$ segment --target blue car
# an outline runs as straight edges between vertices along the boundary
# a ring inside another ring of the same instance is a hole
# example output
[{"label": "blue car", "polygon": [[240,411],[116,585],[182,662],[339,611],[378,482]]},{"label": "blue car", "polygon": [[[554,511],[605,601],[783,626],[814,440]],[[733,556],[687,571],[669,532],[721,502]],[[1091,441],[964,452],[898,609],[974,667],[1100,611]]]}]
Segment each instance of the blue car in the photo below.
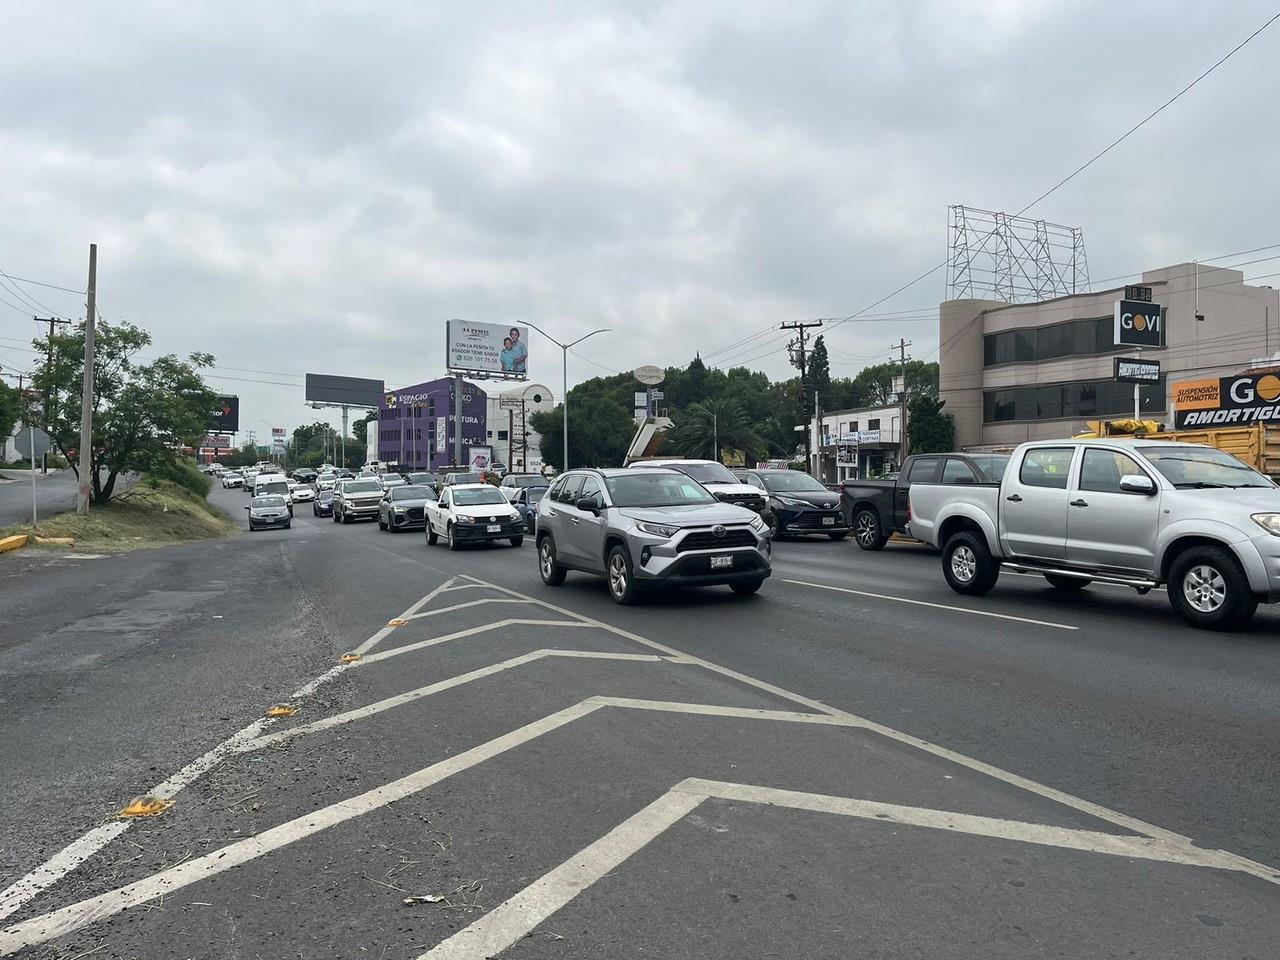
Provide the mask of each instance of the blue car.
[{"label": "blue car", "polygon": [[533,534],[538,503],[547,490],[546,485],[536,487],[522,487],[511,497],[511,502],[524,519],[525,528],[528,533]]}]

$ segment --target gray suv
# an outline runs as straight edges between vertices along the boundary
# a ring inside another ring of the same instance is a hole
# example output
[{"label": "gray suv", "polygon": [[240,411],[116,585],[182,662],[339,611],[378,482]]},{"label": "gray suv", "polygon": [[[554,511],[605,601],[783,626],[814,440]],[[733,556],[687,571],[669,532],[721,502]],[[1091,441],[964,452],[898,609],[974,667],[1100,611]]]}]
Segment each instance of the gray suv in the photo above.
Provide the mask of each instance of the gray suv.
[{"label": "gray suv", "polygon": [[616,469],[572,470],[559,477],[539,502],[535,525],[539,570],[544,583],[553,587],[562,584],[569,569],[605,577],[613,600],[621,604],[630,604],[644,586],[682,586],[729,585],[736,594],[753,595],[771,573],[770,542],[767,523],[747,508],[721,503],[696,480],[679,471],[657,468],[642,470]]}]

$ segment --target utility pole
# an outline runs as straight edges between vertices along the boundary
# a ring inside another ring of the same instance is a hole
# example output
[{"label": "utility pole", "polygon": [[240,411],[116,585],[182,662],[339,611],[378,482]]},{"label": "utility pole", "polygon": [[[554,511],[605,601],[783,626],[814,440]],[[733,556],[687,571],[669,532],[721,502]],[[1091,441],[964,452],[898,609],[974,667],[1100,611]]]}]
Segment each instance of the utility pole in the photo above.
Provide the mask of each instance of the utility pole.
[{"label": "utility pole", "polygon": [[92,420],[94,387],[94,336],[96,321],[96,291],[97,249],[96,244],[90,244],[89,256],[85,332],[85,349],[82,391],[82,410],[79,453],[78,476],[77,515],[88,514],[91,489]]},{"label": "utility pole", "polygon": [[514,459],[513,454],[515,437],[514,424],[514,408],[509,408],[508,451],[507,462],[508,472],[513,472]]},{"label": "utility pole", "polygon": [[899,353],[901,383],[902,387],[899,398],[900,402],[900,445],[899,468],[904,464],[909,451],[907,420],[907,400],[906,363],[910,358],[906,352],[906,348],[911,345],[911,341],[900,338],[899,344],[891,346],[891,351],[896,349]]},{"label": "utility pole", "polygon": [[[780,330],[797,330],[797,335],[788,345],[793,365],[800,369],[800,386],[802,401],[807,388],[807,328],[822,327],[822,320],[814,321],[797,321],[780,324]],[[806,457],[806,470],[814,471],[811,428],[807,426],[804,432]],[[807,419],[809,413],[806,409],[805,414]],[[802,408],[808,405],[802,402]]]},{"label": "utility pole", "polygon": [[[43,400],[43,414],[44,426],[47,432],[52,420],[51,399],[49,382],[50,378],[49,369],[52,365],[52,340],[55,333],[55,327],[59,325],[70,326],[70,321],[52,317],[41,318],[33,316],[33,321],[40,323],[46,323],[50,326],[47,343],[46,383]],[[42,472],[47,474],[47,451],[42,458]]]}]

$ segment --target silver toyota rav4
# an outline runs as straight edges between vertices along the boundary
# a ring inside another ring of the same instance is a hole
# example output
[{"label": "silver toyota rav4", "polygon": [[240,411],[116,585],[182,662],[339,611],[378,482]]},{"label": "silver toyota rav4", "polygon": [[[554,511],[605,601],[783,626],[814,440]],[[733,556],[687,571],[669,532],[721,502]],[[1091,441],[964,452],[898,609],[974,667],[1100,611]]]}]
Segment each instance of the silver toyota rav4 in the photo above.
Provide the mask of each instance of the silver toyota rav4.
[{"label": "silver toyota rav4", "polygon": [[657,468],[644,470],[606,469],[573,470],[559,477],[539,502],[535,525],[539,569],[544,584],[561,585],[569,569],[606,577],[611,597],[620,604],[632,603],[642,587],[659,585],[682,586],[728,585],[741,596],[755,593],[771,573],[770,540],[766,523],[747,508],[721,503],[697,481],[679,471]]}]

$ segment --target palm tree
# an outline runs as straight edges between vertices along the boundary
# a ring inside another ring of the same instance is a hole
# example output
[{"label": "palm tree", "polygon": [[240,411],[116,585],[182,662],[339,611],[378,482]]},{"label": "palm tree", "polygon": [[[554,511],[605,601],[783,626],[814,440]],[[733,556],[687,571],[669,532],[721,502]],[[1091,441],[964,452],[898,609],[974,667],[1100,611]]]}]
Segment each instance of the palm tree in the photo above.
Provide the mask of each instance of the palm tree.
[{"label": "palm tree", "polygon": [[720,450],[742,450],[749,460],[767,444],[757,432],[738,402],[733,400],[708,400],[689,404],[667,436],[668,442],[681,457],[720,460]]}]

